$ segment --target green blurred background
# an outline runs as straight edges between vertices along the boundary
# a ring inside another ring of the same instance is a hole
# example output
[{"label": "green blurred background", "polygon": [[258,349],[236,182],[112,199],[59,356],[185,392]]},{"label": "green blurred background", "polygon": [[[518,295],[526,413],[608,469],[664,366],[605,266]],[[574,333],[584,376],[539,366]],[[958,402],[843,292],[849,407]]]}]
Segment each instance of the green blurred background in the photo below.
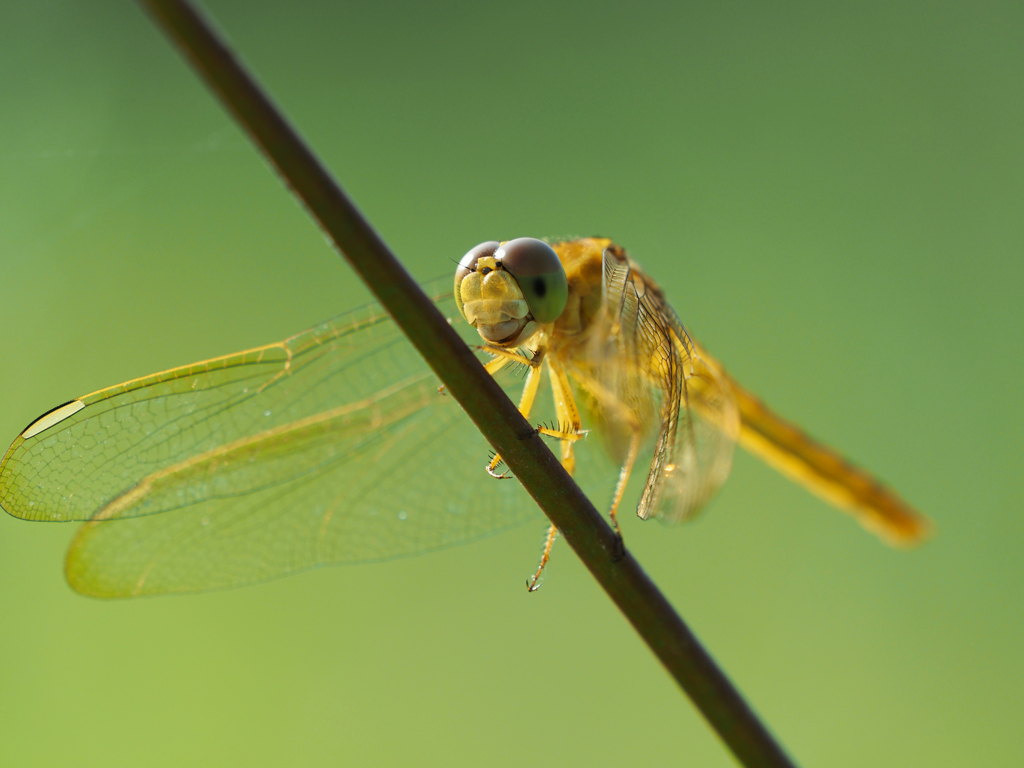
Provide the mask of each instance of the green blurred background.
[{"label": "green blurred background", "polygon": [[[205,6],[414,274],[424,279],[445,273],[469,246],[489,238],[605,234],[625,245],[659,282],[693,333],[772,405],[886,479],[938,522],[939,536],[914,552],[890,551],[842,515],[741,452],[727,487],[700,520],[677,531],[627,520],[624,532],[633,551],[803,766],[1017,766],[1024,763],[1022,629],[1022,256],[1024,252],[1024,7],[1018,2],[612,4],[297,3],[216,1]],[[732,765],[731,758],[564,544],[558,547],[543,591],[528,597],[523,585],[539,551],[543,522],[449,552],[377,565],[327,569],[247,589],[196,596],[104,603],[75,596],[63,582],[62,557],[71,527],[26,523],[0,514],[0,762],[4,765]],[[7,3],[0,28],[0,440],[12,439],[38,414],[77,395],[146,373],[276,340],[368,300],[369,295],[179,57],[132,2]]]}]

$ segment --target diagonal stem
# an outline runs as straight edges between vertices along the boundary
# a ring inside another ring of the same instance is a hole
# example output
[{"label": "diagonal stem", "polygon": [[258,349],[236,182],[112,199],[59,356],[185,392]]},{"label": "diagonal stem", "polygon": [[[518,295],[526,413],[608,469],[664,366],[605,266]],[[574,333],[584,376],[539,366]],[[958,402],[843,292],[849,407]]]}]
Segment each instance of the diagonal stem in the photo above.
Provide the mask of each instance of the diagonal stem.
[{"label": "diagonal stem", "polygon": [[739,760],[747,768],[794,766],[782,749],[629,552],[622,554],[618,538],[512,403],[422,291],[355,206],[198,11],[185,0],[139,0],[180,49],[293,190],[457,400],[633,626]]}]

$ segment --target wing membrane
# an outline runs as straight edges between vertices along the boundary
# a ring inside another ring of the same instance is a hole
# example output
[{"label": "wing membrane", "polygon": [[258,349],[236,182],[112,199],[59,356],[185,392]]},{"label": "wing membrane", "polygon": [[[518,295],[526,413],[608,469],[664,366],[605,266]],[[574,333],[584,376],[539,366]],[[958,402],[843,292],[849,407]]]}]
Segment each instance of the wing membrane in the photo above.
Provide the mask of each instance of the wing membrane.
[{"label": "wing membrane", "polygon": [[[371,306],[276,344],[158,374],[87,395],[25,429],[0,464],[0,505],[14,515],[35,520],[87,520],[68,553],[67,572],[73,587],[88,594],[114,596],[189,591],[241,585],[325,564],[379,560],[451,546],[514,526],[539,514],[519,484],[494,482],[483,470],[489,447],[455,401],[438,393],[435,376],[382,310]],[[448,280],[427,287],[443,293],[438,306],[450,316],[455,310]],[[520,383],[512,372],[498,376],[503,385],[514,390]]]},{"label": "wing membrane", "polygon": [[36,420],[12,445],[0,465],[0,506],[12,515],[26,519],[55,521],[88,520],[115,496],[145,478],[193,457],[245,438],[288,425],[346,403],[357,402],[427,366],[418,362],[385,313],[374,306],[326,323],[278,343],[132,380],[79,398],[82,408],[68,409],[71,414],[38,433],[34,428],[45,419]]},{"label": "wing membrane", "polygon": [[615,245],[607,247],[602,255],[603,309],[594,320],[576,358],[571,361],[570,369],[597,406],[593,410],[613,452],[630,444],[631,434],[650,439],[650,427],[655,427],[653,456],[648,477],[636,512],[642,518],[656,517],[671,524],[691,518],[708,502],[729,475],[738,421],[735,402],[727,385],[713,368],[701,361],[686,331],[659,291]]},{"label": "wing membrane", "polygon": [[[623,314],[635,315],[635,320],[622,324],[623,329],[632,333],[632,354],[654,388],[660,392],[661,422],[648,479],[638,507],[640,518],[656,517],[663,522],[673,524],[689,520],[708,503],[728,477],[731,470],[734,445],[739,426],[738,412],[731,391],[715,370],[700,359],[687,332],[658,289],[639,272],[631,269],[624,279],[623,293],[634,298],[623,303]],[[609,252],[604,259],[614,258]]]},{"label": "wing membrane", "polygon": [[688,352],[681,358],[680,394],[677,431],[674,442],[660,440],[656,450],[656,460],[663,470],[660,478],[648,478],[648,489],[660,479],[661,487],[654,490],[641,501],[653,499],[656,517],[664,522],[672,524],[689,520],[706,505],[726,480],[731,470],[734,445],[739,426],[736,404],[732,393],[715,370],[699,357]]},{"label": "wing membrane", "polygon": [[236,586],[328,564],[365,562],[414,554],[467,542],[538,517],[538,512],[517,483],[498,483],[485,475],[486,444],[453,399],[439,396],[432,381],[402,386],[373,403],[290,429],[257,436],[145,481],[130,492],[127,504],[169,514],[149,514],[125,520],[103,520],[109,509],[120,515],[122,496],[82,527],[68,554],[68,579],[78,591],[101,596],[127,596]]}]

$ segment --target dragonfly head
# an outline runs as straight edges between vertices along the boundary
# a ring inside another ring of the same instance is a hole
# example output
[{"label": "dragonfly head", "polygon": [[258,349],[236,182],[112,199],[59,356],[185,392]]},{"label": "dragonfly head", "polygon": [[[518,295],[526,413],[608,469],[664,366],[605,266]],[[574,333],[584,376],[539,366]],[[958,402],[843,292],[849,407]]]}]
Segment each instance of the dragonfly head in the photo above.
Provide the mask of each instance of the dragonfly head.
[{"label": "dragonfly head", "polygon": [[568,296],[568,284],[564,269],[556,253],[548,244],[534,238],[520,238],[504,242],[490,241],[474,247],[461,260],[455,276],[455,298],[460,311],[466,320],[477,329],[483,339],[492,344],[510,346],[524,341],[543,325],[553,323],[564,310]]}]

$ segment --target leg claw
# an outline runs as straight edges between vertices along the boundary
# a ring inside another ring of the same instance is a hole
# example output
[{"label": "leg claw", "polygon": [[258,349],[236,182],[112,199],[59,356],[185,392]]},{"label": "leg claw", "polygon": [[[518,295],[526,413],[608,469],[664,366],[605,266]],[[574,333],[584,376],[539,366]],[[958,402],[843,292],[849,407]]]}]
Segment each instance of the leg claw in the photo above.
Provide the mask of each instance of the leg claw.
[{"label": "leg claw", "polygon": [[496,479],[509,479],[509,470],[506,470],[500,474],[495,471],[488,465],[486,468],[487,471],[490,476]]}]

